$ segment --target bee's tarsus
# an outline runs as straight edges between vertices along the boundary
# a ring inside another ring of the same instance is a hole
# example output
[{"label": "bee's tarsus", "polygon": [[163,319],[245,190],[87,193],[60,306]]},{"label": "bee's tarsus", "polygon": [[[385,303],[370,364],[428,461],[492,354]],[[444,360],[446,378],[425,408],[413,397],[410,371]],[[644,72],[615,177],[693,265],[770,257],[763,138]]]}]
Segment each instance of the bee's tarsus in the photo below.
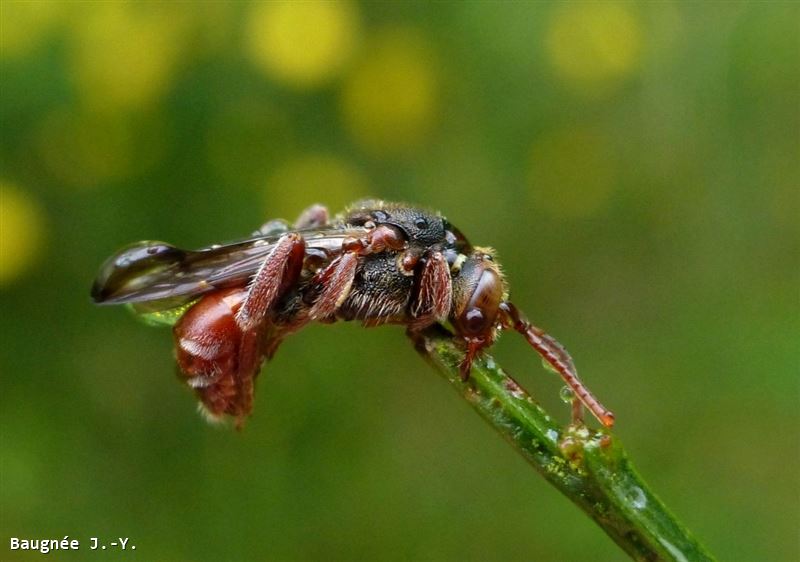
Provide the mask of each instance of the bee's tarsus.
[{"label": "bee's tarsus", "polygon": [[573,403],[573,422],[582,424],[582,413],[581,402],[605,426],[610,428],[614,422],[614,415],[602,405],[586,386],[579,379],[572,359],[564,347],[554,338],[539,328],[530,323],[512,303],[505,302],[500,305],[500,309],[505,317],[503,324],[512,328],[522,335],[541,356],[562,378],[575,395]]}]

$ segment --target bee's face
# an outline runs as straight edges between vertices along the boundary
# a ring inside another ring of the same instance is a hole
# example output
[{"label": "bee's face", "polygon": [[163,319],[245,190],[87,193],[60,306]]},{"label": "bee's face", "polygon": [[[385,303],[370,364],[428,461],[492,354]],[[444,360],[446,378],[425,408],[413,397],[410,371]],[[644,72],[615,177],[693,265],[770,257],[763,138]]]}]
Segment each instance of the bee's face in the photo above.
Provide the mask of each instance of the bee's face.
[{"label": "bee's face", "polygon": [[459,335],[469,338],[483,338],[490,341],[494,339],[500,305],[507,297],[506,283],[491,249],[475,248],[471,254],[467,256],[454,280],[453,308],[451,314],[451,320]]}]

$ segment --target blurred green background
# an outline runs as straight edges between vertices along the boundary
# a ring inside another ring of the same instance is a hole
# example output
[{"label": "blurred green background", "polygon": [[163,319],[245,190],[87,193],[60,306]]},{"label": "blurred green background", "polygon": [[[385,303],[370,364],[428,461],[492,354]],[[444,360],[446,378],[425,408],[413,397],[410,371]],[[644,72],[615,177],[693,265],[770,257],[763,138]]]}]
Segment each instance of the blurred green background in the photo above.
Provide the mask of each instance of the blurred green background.
[{"label": "blurred green background", "polygon": [[[8,538],[80,538],[85,548],[50,559],[117,560],[122,554],[89,552],[88,537],[128,537],[138,548],[125,559],[172,561],[265,560],[621,560],[625,557],[594,524],[542,480],[417,356],[397,326],[366,330],[355,325],[313,326],[288,340],[260,377],[254,415],[243,432],[209,426],[196,414],[193,396],[175,379],[169,331],[148,328],[119,308],[94,308],[88,290],[101,261],[124,244],[158,238],[190,249],[247,235],[268,218],[292,218],[314,201],[334,209],[367,195],[439,208],[476,243],[497,247],[519,306],[568,346],[589,386],[618,416],[617,432],[653,489],[722,560],[800,560],[799,295],[800,11],[794,3],[300,3],[296,4],[2,2],[0,185],[0,255],[2,479],[1,560],[31,560],[35,554],[8,551]],[[497,357],[544,406],[568,419],[557,381],[518,337],[507,336],[494,348]]]}]

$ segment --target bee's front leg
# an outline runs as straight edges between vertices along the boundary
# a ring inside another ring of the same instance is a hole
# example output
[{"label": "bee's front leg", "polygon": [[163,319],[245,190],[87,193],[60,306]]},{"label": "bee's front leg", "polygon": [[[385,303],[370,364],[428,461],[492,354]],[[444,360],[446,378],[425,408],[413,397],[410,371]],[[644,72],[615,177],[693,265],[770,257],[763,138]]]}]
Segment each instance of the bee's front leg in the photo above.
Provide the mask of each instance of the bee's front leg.
[{"label": "bee's front leg", "polygon": [[510,302],[504,302],[500,305],[501,319],[504,327],[513,329],[522,335],[528,342],[541,356],[546,363],[561,376],[564,381],[574,394],[572,409],[573,423],[582,424],[582,405],[586,406],[603,425],[609,428],[613,426],[615,418],[613,413],[604,407],[585,385],[580,380],[571,357],[564,347],[553,337],[540,328],[534,325]]},{"label": "bee's front leg", "polygon": [[[445,321],[450,313],[453,297],[453,288],[448,263],[441,251],[433,251],[423,258],[424,263],[418,277],[416,288],[410,307],[412,319],[409,325],[410,330],[420,330],[436,322]],[[402,268],[404,264],[402,263],[398,266]]]}]

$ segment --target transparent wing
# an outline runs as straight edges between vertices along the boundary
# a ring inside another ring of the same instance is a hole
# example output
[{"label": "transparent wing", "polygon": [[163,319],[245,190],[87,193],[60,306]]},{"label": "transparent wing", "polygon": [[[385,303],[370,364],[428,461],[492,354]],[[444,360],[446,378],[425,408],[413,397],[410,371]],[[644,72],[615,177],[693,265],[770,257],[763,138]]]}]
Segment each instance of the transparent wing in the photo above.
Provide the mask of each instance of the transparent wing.
[{"label": "transparent wing", "polygon": [[[94,302],[101,304],[141,303],[163,300],[163,308],[171,308],[199,295],[220,288],[246,284],[272,250],[281,234],[273,234],[192,251],[183,250],[162,242],[152,241],[143,241],[124,248],[109,258],[103,265],[93,285],[91,293]],[[361,237],[367,232],[361,228],[332,228],[328,230],[297,231],[303,235],[307,245],[306,255],[317,255],[326,262],[340,253],[343,240],[350,236]]]}]

